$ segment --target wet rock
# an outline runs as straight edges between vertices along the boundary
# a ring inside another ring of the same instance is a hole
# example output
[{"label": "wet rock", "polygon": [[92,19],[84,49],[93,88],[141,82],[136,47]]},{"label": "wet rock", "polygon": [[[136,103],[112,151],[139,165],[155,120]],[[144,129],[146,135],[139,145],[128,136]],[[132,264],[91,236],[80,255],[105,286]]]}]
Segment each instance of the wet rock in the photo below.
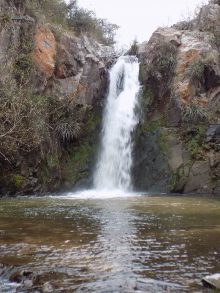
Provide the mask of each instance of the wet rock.
[{"label": "wet rock", "polygon": [[218,273],[216,274],[215,274],[208,276],[204,277],[202,280],[203,285],[208,288],[220,290],[220,274]]},{"label": "wet rock", "polygon": [[33,286],[33,281],[31,280],[24,280],[23,284],[25,288],[32,288]]},{"label": "wet rock", "polygon": [[165,154],[160,150],[160,145],[158,144],[158,140],[159,130],[154,132],[142,133],[137,140],[135,145],[134,158],[134,162],[132,171],[133,183],[136,190],[144,191],[148,190],[154,192],[169,192],[169,183],[171,175],[170,167],[167,159]]},{"label": "wet rock", "polygon": [[25,281],[27,285],[31,285],[30,284],[34,278],[34,273],[31,271],[27,271],[21,270],[23,271],[17,271],[12,274],[9,279],[10,281],[18,283],[25,283]]},{"label": "wet rock", "polygon": [[183,165],[183,156],[182,158],[183,151],[182,144],[178,142],[176,138],[174,136],[170,135],[168,135],[167,138],[168,145],[168,149],[167,153],[168,159],[169,164],[172,169],[173,170],[177,169],[181,166]]},{"label": "wet rock", "polygon": [[203,193],[212,193],[212,188],[210,184],[210,177],[211,173],[210,166],[208,161],[196,161],[193,165],[190,171],[188,179],[184,189],[185,194],[186,193],[190,193],[194,192]]},{"label": "wet rock", "polygon": [[205,135],[206,135],[206,141],[208,142],[212,140],[219,139],[220,139],[220,125],[218,124],[211,124],[208,129]]},{"label": "wet rock", "polygon": [[54,292],[54,288],[53,287],[50,283],[51,282],[45,282],[47,283],[43,284],[42,289],[43,293],[47,293]]}]

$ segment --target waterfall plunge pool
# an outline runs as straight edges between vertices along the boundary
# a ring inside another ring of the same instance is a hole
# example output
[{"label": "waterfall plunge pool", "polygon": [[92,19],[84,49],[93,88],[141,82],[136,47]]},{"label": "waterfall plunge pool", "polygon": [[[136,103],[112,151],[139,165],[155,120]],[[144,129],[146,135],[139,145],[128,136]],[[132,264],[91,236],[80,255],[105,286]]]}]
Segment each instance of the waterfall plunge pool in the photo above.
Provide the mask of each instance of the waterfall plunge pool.
[{"label": "waterfall plunge pool", "polygon": [[[94,196],[94,192],[89,194],[85,192],[78,198],[74,195],[43,197],[29,197],[0,200],[0,263],[5,265],[0,265],[0,284],[1,292],[144,292],[209,292],[201,286],[201,278],[208,274],[220,272],[220,199],[212,197],[172,196],[159,195],[152,196],[118,195]],[[19,280],[20,284],[10,283]]]}]

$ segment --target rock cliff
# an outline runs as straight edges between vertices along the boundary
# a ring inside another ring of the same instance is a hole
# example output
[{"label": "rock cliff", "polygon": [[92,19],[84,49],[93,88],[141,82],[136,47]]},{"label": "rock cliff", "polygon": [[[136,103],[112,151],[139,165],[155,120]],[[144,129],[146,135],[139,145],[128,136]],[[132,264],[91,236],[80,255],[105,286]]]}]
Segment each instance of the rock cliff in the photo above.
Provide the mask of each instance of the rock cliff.
[{"label": "rock cliff", "polygon": [[97,145],[103,99],[106,91],[108,80],[107,68],[114,54],[112,48],[100,44],[93,38],[84,35],[78,36],[73,32],[53,23],[47,23],[47,19],[43,21],[30,13],[25,1],[2,0],[0,4],[0,107],[0,195],[10,194],[48,192],[72,188],[80,179],[89,177],[89,171],[93,166]]},{"label": "rock cliff", "polygon": [[220,37],[219,33],[220,19],[220,1],[211,1],[208,5],[203,6],[196,18],[188,22],[181,22],[171,27],[158,28],[149,41],[138,46],[138,55],[140,62],[140,77],[143,85],[142,102],[142,118],[135,136],[133,178],[136,189],[152,191],[186,193],[220,193],[220,122],[219,118],[220,104],[220,62],[219,53]]}]

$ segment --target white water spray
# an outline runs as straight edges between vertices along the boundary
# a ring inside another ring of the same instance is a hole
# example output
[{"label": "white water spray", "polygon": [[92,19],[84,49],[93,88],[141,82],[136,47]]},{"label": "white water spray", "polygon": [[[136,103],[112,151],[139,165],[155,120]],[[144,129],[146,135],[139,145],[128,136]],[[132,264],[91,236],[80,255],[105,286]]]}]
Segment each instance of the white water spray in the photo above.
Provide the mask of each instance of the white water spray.
[{"label": "white water spray", "polygon": [[128,191],[131,187],[132,149],[132,144],[131,135],[139,119],[135,113],[135,109],[138,103],[138,95],[140,88],[138,77],[139,75],[139,66],[137,58],[132,56],[121,56],[110,72],[110,84],[109,93],[104,113],[101,147],[101,151],[94,176],[94,188],[97,190],[116,190]]}]

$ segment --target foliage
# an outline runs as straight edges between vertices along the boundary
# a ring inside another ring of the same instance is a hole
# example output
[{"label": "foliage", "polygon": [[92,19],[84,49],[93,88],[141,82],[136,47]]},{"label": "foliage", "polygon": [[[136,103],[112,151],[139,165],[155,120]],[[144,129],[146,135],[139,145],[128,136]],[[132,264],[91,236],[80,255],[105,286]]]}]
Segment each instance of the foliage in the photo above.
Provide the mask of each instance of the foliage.
[{"label": "foliage", "polygon": [[75,147],[69,152],[68,157],[65,163],[66,177],[66,179],[70,182],[75,182],[77,175],[79,171],[85,163],[88,158],[89,148],[90,150],[88,143],[85,142],[80,145]]},{"label": "foliage", "polygon": [[116,24],[113,24],[109,22],[105,19],[101,19],[97,18],[94,12],[86,9],[75,6],[74,8],[69,9],[68,18],[68,23],[69,27],[74,29],[74,30],[77,34],[81,34],[85,33],[94,37],[99,41],[102,43],[106,45],[113,45],[114,43],[114,39],[116,30],[119,28]]},{"label": "foliage", "polygon": [[160,41],[154,48],[154,56],[152,65],[155,70],[158,70],[162,75],[167,76],[175,69],[176,63],[176,46],[171,43],[166,43],[168,42]]},{"label": "foliage", "polygon": [[200,148],[200,146],[198,140],[196,138],[192,138],[187,142],[186,147],[187,145],[187,150],[189,151],[191,158],[195,158],[195,157],[197,154]]},{"label": "foliage", "polygon": [[208,117],[207,109],[203,106],[199,104],[191,102],[189,104],[183,105],[181,111],[182,109],[182,120],[185,122],[194,122],[204,120],[206,120]]},{"label": "foliage", "polygon": [[189,79],[193,82],[194,81],[201,81],[203,77],[204,73],[205,65],[202,61],[201,59],[197,59],[190,63],[186,70],[186,74]]},{"label": "foliage", "polygon": [[0,23],[3,27],[7,25],[6,24],[10,22],[10,15],[8,13],[0,12]]},{"label": "foliage", "polygon": [[165,129],[161,129],[159,133],[158,134],[157,138],[157,142],[160,148],[161,152],[165,153],[166,152],[168,148],[167,135],[167,131]]},{"label": "foliage", "polygon": [[81,127],[80,123],[74,121],[72,122],[61,121],[56,127],[55,130],[55,132],[60,141],[64,143],[66,142],[70,142],[74,140],[74,139],[79,137],[81,131]]},{"label": "foliage", "polygon": [[34,64],[32,58],[30,54],[26,54],[23,53],[19,54],[18,54],[14,62],[14,75],[19,84],[27,82],[28,78],[29,77]]},{"label": "foliage", "polygon": [[93,11],[78,7],[77,1],[73,0],[68,4],[63,0],[26,0],[27,2],[28,13],[33,17],[36,17],[42,21],[46,20],[54,24],[61,25],[65,28],[69,30],[73,30],[77,34],[86,34],[95,38],[100,42],[106,45],[113,45],[116,31],[119,27],[115,24],[110,23],[105,19],[98,18]]},{"label": "foliage", "polygon": [[13,175],[11,179],[12,184],[17,188],[18,188],[23,184],[24,178],[23,176],[16,174],[17,175]]},{"label": "foliage", "polygon": [[169,92],[171,83],[174,75],[174,71],[176,66],[176,60],[177,48],[174,44],[165,42],[164,40],[159,40],[153,47],[146,57],[145,66],[144,78],[146,83],[150,86],[153,92],[158,95],[158,100],[163,97]]},{"label": "foliage", "polygon": [[42,22],[45,18],[48,22],[51,22],[57,24],[61,24],[66,25],[67,5],[65,1],[59,0],[26,0],[27,13],[31,16],[40,19]]},{"label": "foliage", "polygon": [[172,172],[172,176],[170,181],[170,185],[171,191],[174,191],[177,185],[177,184],[179,181],[184,175],[184,170],[182,164],[181,166],[177,168],[177,169]]},{"label": "foliage", "polygon": [[190,126],[186,129],[185,138],[186,146],[189,153],[191,159],[195,159],[198,154],[200,151],[203,144],[205,133],[207,129],[207,125],[206,125],[200,124],[202,125]]}]

